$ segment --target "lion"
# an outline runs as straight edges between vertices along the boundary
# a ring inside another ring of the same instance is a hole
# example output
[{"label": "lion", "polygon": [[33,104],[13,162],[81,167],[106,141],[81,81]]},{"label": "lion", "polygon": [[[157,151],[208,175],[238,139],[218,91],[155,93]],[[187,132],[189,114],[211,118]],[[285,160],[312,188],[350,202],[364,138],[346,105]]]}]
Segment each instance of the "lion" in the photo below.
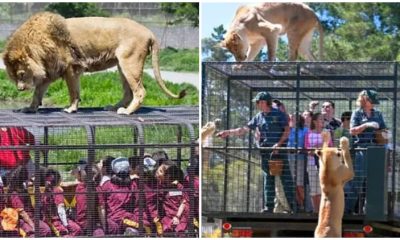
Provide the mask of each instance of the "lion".
[{"label": "lion", "polygon": [[20,110],[24,112],[36,112],[42,103],[42,98],[48,87],[52,82],[59,78],[65,79],[67,84],[70,97],[70,106],[63,110],[68,113],[77,112],[80,99],[80,89],[79,78],[82,73],[104,70],[114,66],[118,66],[124,92],[122,100],[108,110],[117,110],[118,114],[131,114],[139,108],[146,94],[142,80],[143,66],[147,55],[152,54],[152,62],[154,74],[158,84],[165,94],[170,97],[178,99],[185,96],[185,89],[177,95],[170,92],[161,78],[159,67],[159,44],[154,34],[144,26],[132,20],[124,18],[112,18],[94,17],[72,18],[66,19],[56,13],[42,12],[32,16],[13,33],[7,42],[3,58],[9,77],[16,82],[18,90],[23,91],[35,87],[33,98],[30,106]]},{"label": "lion", "polygon": [[[205,147],[212,145],[212,138],[218,126],[221,122],[221,119],[216,118],[214,121],[210,121],[205,124],[201,129],[201,135],[200,133],[201,138],[202,148]],[[202,163],[204,167],[204,169],[203,170],[209,166],[209,162],[211,153],[210,150],[203,149],[202,153]]]},{"label": "lion", "polygon": [[318,222],[314,235],[316,237],[341,237],[342,231],[342,219],[344,211],[344,186],[347,181],[351,180],[354,176],[352,161],[349,150],[349,139],[343,136],[340,140],[340,149],[336,148],[327,148],[330,136],[330,132],[323,132],[323,138],[324,144],[322,150],[317,150],[316,153],[319,157],[319,174],[321,189],[321,198]]},{"label": "lion", "polygon": [[322,26],[318,18],[311,8],[302,3],[280,3],[261,3],[257,5],[248,5],[239,7],[236,12],[234,19],[224,39],[220,45],[230,51],[238,62],[247,61],[252,61],[263,47],[267,44],[268,52],[268,61],[275,61],[276,50],[278,42],[279,36],[287,34],[289,49],[289,61],[295,61],[299,54],[309,61],[315,61],[315,57],[311,51],[312,36],[315,28],[317,28],[319,33],[319,57],[321,61],[323,57],[323,31]]}]

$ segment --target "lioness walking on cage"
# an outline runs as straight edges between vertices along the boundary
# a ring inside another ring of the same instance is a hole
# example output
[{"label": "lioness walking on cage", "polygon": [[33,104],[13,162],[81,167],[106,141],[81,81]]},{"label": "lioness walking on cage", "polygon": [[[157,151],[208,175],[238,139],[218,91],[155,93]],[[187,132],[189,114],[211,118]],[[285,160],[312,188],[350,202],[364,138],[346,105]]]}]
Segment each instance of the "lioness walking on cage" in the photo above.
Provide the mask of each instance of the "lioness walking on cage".
[{"label": "lioness walking on cage", "polygon": [[262,212],[267,212],[272,213],[274,208],[274,200],[276,196],[275,184],[275,176],[271,173],[273,170],[269,164],[272,157],[281,160],[282,173],[281,174],[281,179],[286,197],[291,205],[293,203],[294,193],[293,186],[294,186],[288,163],[287,156],[283,151],[281,154],[277,148],[282,147],[286,147],[290,129],[288,123],[287,115],[279,110],[272,107],[272,96],[267,92],[259,92],[253,100],[260,112],[249,121],[246,126],[238,128],[221,131],[216,134],[216,136],[223,138],[230,136],[240,136],[245,134],[252,130],[258,130],[260,133],[260,137],[258,143],[260,147],[266,147],[269,149],[261,149],[261,164],[263,172],[264,183],[263,206]]}]

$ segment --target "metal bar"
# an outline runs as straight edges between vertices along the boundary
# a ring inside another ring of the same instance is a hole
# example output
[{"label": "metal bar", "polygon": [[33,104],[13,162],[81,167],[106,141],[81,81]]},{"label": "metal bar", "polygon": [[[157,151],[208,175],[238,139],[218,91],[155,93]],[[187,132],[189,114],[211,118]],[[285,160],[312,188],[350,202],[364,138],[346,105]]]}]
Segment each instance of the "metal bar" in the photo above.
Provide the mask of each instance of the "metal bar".
[{"label": "metal bar", "polygon": [[394,209],[396,198],[397,193],[396,192],[396,156],[397,138],[396,140],[397,132],[397,125],[396,127],[397,121],[397,94],[398,88],[397,90],[398,84],[398,64],[396,61],[394,68],[393,99],[394,99],[393,104],[394,104],[393,109],[392,133],[393,138],[392,146],[393,144],[392,157],[392,187],[391,185],[392,192],[390,200],[391,208],[389,214],[389,215],[393,220],[394,216]]},{"label": "metal bar", "polygon": [[[229,158],[225,158],[224,165],[224,184],[223,203],[223,208],[226,212],[227,208],[227,184],[228,172],[228,168]],[[230,105],[231,83],[232,82],[228,81],[227,92],[227,115],[226,117],[227,121],[226,126],[227,124],[226,129],[230,129],[230,113],[231,115],[230,108],[231,108]],[[229,146],[229,138],[226,138],[226,146]]]},{"label": "metal bar", "polygon": [[[174,143],[152,144],[124,144],[120,143],[122,144],[97,144],[92,147],[95,149],[123,149],[135,147],[141,148],[139,147],[155,148],[159,147],[168,148],[175,148],[179,146],[182,147],[191,147],[192,143]],[[23,146],[21,145],[19,146],[0,146],[0,150],[66,150],[70,149],[79,150],[86,150],[88,147],[88,145],[65,145],[61,146],[55,145]]]},{"label": "metal bar", "polygon": [[[248,139],[249,145],[248,144],[249,149],[248,154],[247,174],[247,185],[246,190],[247,188],[246,206],[246,212],[249,212],[250,206],[250,184],[251,170],[251,166],[250,162],[251,158],[251,151],[252,139],[251,134],[248,135]],[[250,108],[249,113],[249,119],[251,119],[253,110],[252,97],[252,91],[249,91],[249,103]]]},{"label": "metal bar", "polygon": [[89,167],[87,172],[87,176],[85,184],[87,188],[87,214],[88,214],[86,226],[84,226],[87,235],[92,235],[94,227],[95,221],[94,223],[96,208],[95,194],[96,192],[95,186],[93,180],[93,174],[92,167],[95,163],[95,149],[92,147],[96,144],[95,139],[95,134],[96,134],[94,126],[87,125],[85,127],[87,134],[87,141],[88,145],[87,152],[87,163]]}]

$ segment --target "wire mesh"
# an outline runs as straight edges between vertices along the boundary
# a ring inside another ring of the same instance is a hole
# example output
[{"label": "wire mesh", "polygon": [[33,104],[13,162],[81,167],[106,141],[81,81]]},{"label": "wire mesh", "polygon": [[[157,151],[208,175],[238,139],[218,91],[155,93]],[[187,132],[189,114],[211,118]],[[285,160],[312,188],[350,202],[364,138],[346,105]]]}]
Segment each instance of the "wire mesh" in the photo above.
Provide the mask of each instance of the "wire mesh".
[{"label": "wire mesh", "polygon": [[195,149],[198,129],[198,109],[194,107],[168,107],[166,108],[142,108],[133,116],[120,116],[114,113],[84,108],[76,114],[61,113],[59,109],[43,109],[37,114],[16,113],[8,110],[0,110],[0,173],[2,182],[0,191],[1,223],[0,236],[71,237],[85,236],[106,237],[128,236],[145,237],[197,237],[199,209],[199,184],[198,157]]},{"label": "wire mesh", "polygon": [[[396,150],[397,126],[396,117],[398,113],[397,86],[398,73],[397,62],[286,62],[282,63],[252,62],[237,63],[233,62],[204,62],[203,67],[202,125],[219,117],[222,121],[219,130],[240,128],[248,125],[249,120],[259,113],[252,101],[259,91],[267,91],[272,95],[272,99],[277,99],[285,106],[279,110],[286,111],[287,118],[297,119],[308,109],[311,101],[320,101],[314,112],[323,112],[322,106],[329,101],[334,102],[334,117],[339,120],[344,112],[352,112],[357,109],[356,101],[360,92],[366,89],[377,90],[380,103],[374,107],[382,113],[386,126],[393,133],[393,137],[385,146],[387,150],[389,179],[387,183],[389,187],[395,188],[394,193],[389,193],[387,206],[390,217],[399,217],[398,180],[399,157],[394,154]],[[264,214],[293,213],[290,217],[305,217],[318,211],[317,199],[312,198],[320,193],[318,179],[318,159],[309,151],[322,147],[322,142],[307,147],[299,138],[305,139],[304,135],[296,137],[303,129],[294,123],[291,127],[293,144],[288,148],[282,148],[280,151],[284,158],[283,165],[284,170],[280,177],[269,178],[268,187],[264,184],[262,152],[257,131],[260,126],[255,127],[253,131],[243,135],[222,139],[213,137],[210,144],[202,148],[203,158],[202,196],[203,216],[254,216],[254,214]],[[370,176],[366,176],[363,167],[367,168],[365,160],[365,145],[360,144],[363,140],[352,138],[351,143],[358,140],[359,146],[353,144],[351,152],[355,173],[354,179],[345,187],[346,203],[345,218],[363,217],[365,215],[366,189]],[[332,146],[339,146],[339,138],[344,134],[340,124],[331,132]],[[264,186],[274,190],[275,196],[267,198],[271,207],[266,209],[263,200]],[[367,143],[368,146],[376,145],[376,141]],[[285,206],[285,199],[290,207]],[[287,175],[291,176],[292,182]]]}]

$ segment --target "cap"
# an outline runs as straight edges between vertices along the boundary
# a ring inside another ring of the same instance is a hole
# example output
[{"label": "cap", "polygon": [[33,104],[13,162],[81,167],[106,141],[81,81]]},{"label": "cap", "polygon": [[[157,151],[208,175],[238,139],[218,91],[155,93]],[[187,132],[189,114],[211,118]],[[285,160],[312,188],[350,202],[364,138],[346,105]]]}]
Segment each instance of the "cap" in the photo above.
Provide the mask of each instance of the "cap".
[{"label": "cap", "polygon": [[144,170],[145,172],[152,171],[154,170],[156,165],[156,161],[150,157],[145,157],[144,160]]},{"label": "cap", "polygon": [[272,96],[267,92],[259,92],[252,101],[255,102],[262,100],[268,101],[272,100]]},{"label": "cap", "polygon": [[111,164],[113,172],[116,174],[124,172],[129,173],[129,163],[128,158],[121,157],[117,157],[119,158],[114,159]]},{"label": "cap", "polygon": [[372,90],[364,90],[362,93],[362,95],[367,96],[373,105],[374,104],[379,104],[379,99],[378,101],[377,95],[378,93],[376,91]]},{"label": "cap", "polygon": [[79,160],[78,163],[77,167],[71,171],[72,176],[73,175],[77,174],[86,167],[87,163],[87,160],[84,158],[83,158]]}]

